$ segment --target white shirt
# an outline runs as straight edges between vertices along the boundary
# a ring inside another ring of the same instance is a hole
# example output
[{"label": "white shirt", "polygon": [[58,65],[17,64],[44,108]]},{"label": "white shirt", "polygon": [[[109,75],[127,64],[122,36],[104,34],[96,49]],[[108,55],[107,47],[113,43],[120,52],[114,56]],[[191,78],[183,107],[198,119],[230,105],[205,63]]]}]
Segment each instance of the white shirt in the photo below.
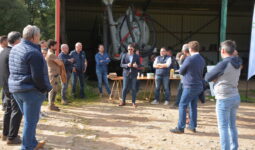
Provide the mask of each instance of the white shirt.
[{"label": "white shirt", "polygon": [[133,59],[133,55],[129,55],[130,64],[131,62],[132,64]]},{"label": "white shirt", "polygon": [[191,53],[190,52],[191,56],[199,54],[199,52],[194,52],[196,53]]}]

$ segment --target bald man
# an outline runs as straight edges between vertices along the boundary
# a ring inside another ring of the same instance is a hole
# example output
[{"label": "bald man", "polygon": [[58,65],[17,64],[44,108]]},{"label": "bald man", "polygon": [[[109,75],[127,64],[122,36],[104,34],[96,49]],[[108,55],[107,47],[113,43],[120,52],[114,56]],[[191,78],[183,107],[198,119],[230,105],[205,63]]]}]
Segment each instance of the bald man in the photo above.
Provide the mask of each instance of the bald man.
[{"label": "bald man", "polygon": [[67,97],[66,97],[68,85],[72,72],[74,60],[74,58],[71,58],[73,57],[69,55],[69,46],[66,44],[62,44],[61,47],[61,52],[58,57],[59,57],[59,59],[63,61],[65,66],[66,71],[67,81],[68,82],[64,83],[61,82],[62,87],[61,92],[62,101],[60,102],[64,105],[67,105],[68,103]]},{"label": "bald man", "polygon": [[76,84],[78,79],[79,79],[80,85],[80,98],[84,98],[85,97],[84,90],[84,74],[86,70],[87,62],[86,56],[84,51],[81,49],[83,48],[82,43],[78,42],[75,45],[75,50],[73,50],[70,54],[71,57],[74,58],[73,69],[73,73],[72,90],[72,94],[75,98],[76,97],[75,92],[76,94]]}]

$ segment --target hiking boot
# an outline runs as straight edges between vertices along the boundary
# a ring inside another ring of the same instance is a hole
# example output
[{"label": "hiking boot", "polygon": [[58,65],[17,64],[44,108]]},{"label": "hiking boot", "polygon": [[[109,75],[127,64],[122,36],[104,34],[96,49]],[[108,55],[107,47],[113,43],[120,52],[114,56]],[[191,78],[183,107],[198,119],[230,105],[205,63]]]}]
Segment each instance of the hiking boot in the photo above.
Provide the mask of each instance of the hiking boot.
[{"label": "hiking boot", "polygon": [[60,111],[60,110],[57,106],[53,105],[49,105],[51,106],[48,106],[48,109],[51,111]]},{"label": "hiking boot", "polygon": [[40,141],[40,143],[39,141],[37,145],[34,149],[34,150],[38,150],[43,148],[46,143],[46,141]]},{"label": "hiking boot", "polygon": [[7,145],[15,145],[23,143],[22,142],[19,136],[15,137],[15,138],[11,140],[7,139]]},{"label": "hiking boot", "polygon": [[165,101],[164,104],[165,105],[169,105],[169,101]]},{"label": "hiking boot", "polygon": [[184,132],[184,130],[181,130],[176,127],[175,129],[171,129],[170,132],[177,134],[183,134]]},{"label": "hiking boot", "polygon": [[159,103],[159,101],[155,100],[150,103],[153,105],[158,105]]}]

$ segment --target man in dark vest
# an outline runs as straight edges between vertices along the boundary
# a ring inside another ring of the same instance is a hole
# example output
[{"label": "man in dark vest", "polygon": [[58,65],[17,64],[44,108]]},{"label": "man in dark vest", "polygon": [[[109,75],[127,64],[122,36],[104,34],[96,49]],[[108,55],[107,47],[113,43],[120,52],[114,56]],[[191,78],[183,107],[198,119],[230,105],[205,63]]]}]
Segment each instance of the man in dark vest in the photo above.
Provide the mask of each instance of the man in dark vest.
[{"label": "man in dark vest", "polygon": [[121,106],[125,106],[126,102],[126,96],[129,88],[130,89],[132,90],[132,105],[135,107],[137,107],[136,102],[136,86],[138,71],[138,69],[140,65],[140,61],[139,56],[134,53],[134,51],[135,49],[133,44],[129,44],[131,45],[128,45],[128,53],[123,54],[120,65],[123,69],[123,85],[122,98],[122,102],[118,105]]},{"label": "man in dark vest", "polygon": [[155,79],[155,100],[150,104],[159,104],[160,91],[161,83],[163,83],[163,85],[165,93],[165,101],[164,105],[169,105],[170,96],[169,85],[170,68],[171,62],[171,57],[167,56],[166,49],[165,47],[162,47],[160,51],[160,56],[157,57],[154,62],[153,67],[156,69],[155,74],[156,74]]},{"label": "man in dark vest", "polygon": [[13,31],[8,34],[8,47],[4,48],[3,49],[0,53],[0,71],[1,69],[0,79],[2,84],[1,87],[3,87],[3,104],[4,108],[3,127],[3,131],[2,140],[5,141],[7,140],[7,144],[21,144],[21,140],[18,134],[22,117],[22,114],[19,107],[12,94],[10,93],[8,83],[8,79],[10,74],[9,69],[9,55],[11,50],[13,46],[19,43],[20,43],[21,38],[21,34],[18,32]]}]

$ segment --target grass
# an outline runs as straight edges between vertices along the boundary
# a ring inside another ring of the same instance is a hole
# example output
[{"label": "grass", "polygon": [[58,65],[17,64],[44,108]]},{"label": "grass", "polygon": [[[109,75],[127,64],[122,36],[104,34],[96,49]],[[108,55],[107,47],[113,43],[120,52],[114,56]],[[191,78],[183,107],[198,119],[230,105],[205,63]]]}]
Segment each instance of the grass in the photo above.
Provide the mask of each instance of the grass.
[{"label": "grass", "polygon": [[[92,81],[87,81],[89,80],[85,81],[85,86],[84,90],[86,98],[78,98],[80,97],[75,98],[72,96],[71,95],[71,90],[72,88],[70,83],[67,90],[67,98],[69,102],[71,102],[70,106],[78,106],[90,104],[95,102],[99,101],[99,92],[97,90],[97,83]],[[59,90],[59,91],[56,97],[56,104],[60,104],[61,102],[61,86],[60,84],[58,88]],[[79,95],[80,90],[79,83],[77,86],[76,93],[74,94]],[[44,105],[48,104],[47,103],[45,100]],[[69,105],[65,106],[63,107],[68,107]]]}]

